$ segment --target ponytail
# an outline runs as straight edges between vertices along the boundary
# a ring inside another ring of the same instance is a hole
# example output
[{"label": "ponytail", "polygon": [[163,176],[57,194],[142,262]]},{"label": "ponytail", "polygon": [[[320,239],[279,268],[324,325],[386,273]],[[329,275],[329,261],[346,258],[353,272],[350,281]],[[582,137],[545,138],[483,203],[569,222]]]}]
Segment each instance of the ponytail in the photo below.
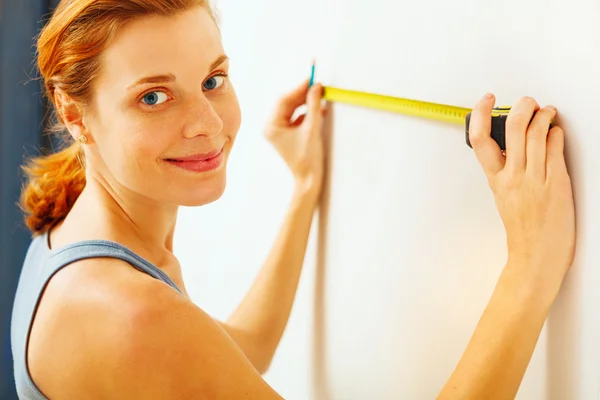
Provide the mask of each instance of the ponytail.
[{"label": "ponytail", "polygon": [[25,222],[28,228],[35,234],[41,234],[46,232],[56,223],[65,218],[85,186],[86,182],[85,171],[81,146],[75,142],[68,147],[58,152],[45,156],[31,159],[23,168],[27,180],[21,194],[20,207],[25,214]]}]

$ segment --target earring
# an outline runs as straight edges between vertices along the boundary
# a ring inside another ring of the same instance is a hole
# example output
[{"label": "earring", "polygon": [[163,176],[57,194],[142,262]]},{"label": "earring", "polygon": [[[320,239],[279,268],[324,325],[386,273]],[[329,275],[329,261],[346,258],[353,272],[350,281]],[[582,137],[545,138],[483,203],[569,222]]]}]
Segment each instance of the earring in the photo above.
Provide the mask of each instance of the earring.
[{"label": "earring", "polygon": [[78,137],[78,141],[82,144],[86,144],[87,142],[87,136],[83,135],[81,135]]}]

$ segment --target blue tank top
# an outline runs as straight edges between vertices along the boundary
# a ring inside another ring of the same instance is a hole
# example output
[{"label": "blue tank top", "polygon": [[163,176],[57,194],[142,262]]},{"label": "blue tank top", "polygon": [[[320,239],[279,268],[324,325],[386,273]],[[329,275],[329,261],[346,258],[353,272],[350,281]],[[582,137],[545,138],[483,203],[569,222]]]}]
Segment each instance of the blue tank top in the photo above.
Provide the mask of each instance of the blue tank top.
[{"label": "blue tank top", "polygon": [[30,245],[22,269],[13,306],[11,328],[11,341],[14,363],[13,363],[16,388],[20,400],[47,400],[33,381],[29,373],[27,365],[27,345],[32,323],[41,295],[47,284],[54,274],[62,268],[76,261],[84,259],[103,257],[116,258],[127,262],[137,269],[169,285],[179,292],[183,293],[176,285],[164,272],[123,245],[109,241],[96,240],[74,243],[58,249],[50,249],[48,239],[48,233],[34,237]]}]

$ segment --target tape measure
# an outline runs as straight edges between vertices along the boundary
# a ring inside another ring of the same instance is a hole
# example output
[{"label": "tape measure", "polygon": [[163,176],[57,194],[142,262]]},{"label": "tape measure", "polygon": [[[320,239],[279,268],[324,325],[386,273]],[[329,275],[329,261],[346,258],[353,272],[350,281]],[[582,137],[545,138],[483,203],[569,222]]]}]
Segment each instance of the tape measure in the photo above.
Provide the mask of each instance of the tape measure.
[{"label": "tape measure", "polygon": [[[419,117],[450,123],[457,124],[465,126],[465,134],[466,144],[472,148],[469,138],[469,125],[472,109],[443,104],[362,92],[349,90],[326,86],[324,89],[324,94],[323,98],[331,102],[336,102],[348,104]],[[505,125],[506,119],[511,108],[509,105],[493,108],[492,119],[491,137],[499,144],[501,150],[505,150]]]}]

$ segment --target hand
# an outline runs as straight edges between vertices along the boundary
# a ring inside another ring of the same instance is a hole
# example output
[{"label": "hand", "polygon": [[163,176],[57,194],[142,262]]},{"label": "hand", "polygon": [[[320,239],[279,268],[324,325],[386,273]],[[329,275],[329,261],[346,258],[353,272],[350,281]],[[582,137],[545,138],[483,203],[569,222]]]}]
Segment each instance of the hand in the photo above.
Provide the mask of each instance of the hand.
[{"label": "hand", "polygon": [[575,211],[570,178],[568,174],[564,156],[564,131],[556,126],[549,130],[550,122],[556,115],[556,109],[550,106],[541,108],[533,98],[523,97],[512,107],[506,122],[506,158],[502,153],[498,145],[490,136],[492,111],[495,101],[494,96],[482,99],[473,110],[470,131],[470,139],[477,157],[486,175],[506,231],[509,256],[508,265],[519,265],[527,270],[518,271],[518,276],[538,282],[550,282],[559,286],[573,261],[575,248]]},{"label": "hand", "polygon": [[[298,87],[281,98],[266,129],[265,136],[277,150],[287,164],[295,178],[297,183],[308,189],[320,192],[322,186],[324,171],[324,153],[322,133],[322,124],[326,109],[321,106],[322,93],[323,87],[319,84],[314,85],[309,89],[307,80]],[[291,119],[296,109],[306,103],[308,105],[306,114],[300,116],[293,121]]]}]

